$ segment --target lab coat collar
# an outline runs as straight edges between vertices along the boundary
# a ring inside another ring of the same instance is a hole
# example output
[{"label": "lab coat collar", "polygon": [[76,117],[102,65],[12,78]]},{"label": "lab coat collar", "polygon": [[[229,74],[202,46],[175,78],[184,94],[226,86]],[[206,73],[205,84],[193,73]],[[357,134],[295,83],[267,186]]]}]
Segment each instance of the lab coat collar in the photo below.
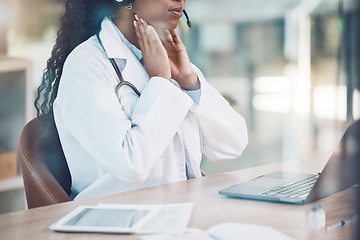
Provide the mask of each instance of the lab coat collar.
[{"label": "lab coat collar", "polygon": [[105,17],[101,24],[101,30],[99,34],[101,40],[105,49],[106,53],[108,57],[109,58],[128,59],[131,52],[122,41],[117,32],[114,25],[108,17]]}]

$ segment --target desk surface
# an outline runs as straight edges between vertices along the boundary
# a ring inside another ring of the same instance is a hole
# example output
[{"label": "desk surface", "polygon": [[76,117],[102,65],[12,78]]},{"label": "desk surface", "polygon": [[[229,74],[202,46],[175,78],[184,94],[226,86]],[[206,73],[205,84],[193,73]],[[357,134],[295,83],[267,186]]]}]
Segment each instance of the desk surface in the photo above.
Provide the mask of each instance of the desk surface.
[{"label": "desk surface", "polygon": [[[218,194],[219,190],[237,183],[249,180],[263,174],[278,170],[313,173],[321,171],[327,159],[310,159],[302,162],[292,161],[267,165],[209,176],[197,179],[168,184],[96,198],[76,201],[13,213],[0,215],[0,231],[1,239],[138,239],[136,235],[86,234],[80,234],[58,233],[48,230],[48,226],[75,208],[80,205],[96,205],[100,203],[127,204],[158,204],[188,202],[193,202],[194,206],[191,219],[188,226],[205,230],[219,223],[230,222],[265,225],[269,226],[295,239],[354,239],[353,233],[356,227],[354,223],[338,228],[327,231],[323,230],[312,232],[307,229],[307,220],[309,205],[302,206],[254,201],[228,198]],[[322,203],[325,209],[327,225],[331,225],[350,216],[354,213],[355,197],[354,199],[355,187],[348,189],[319,200],[313,203]]]}]

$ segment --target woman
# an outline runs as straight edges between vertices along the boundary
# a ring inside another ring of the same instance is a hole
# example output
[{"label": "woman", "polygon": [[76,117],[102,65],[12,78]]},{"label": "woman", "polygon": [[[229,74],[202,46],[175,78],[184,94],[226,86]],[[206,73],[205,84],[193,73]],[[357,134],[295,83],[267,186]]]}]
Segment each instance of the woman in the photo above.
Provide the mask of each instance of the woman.
[{"label": "woman", "polygon": [[[247,144],[247,133],[245,121],[214,88],[209,85],[200,71],[190,62],[184,46],[175,31],[181,17],[185,1],[179,0],[67,0],[65,13],[53,52],[39,88],[36,103],[39,117],[49,123],[55,123],[72,177],[72,189],[77,199],[124,191],[197,177],[201,177],[200,164],[203,152],[212,161],[239,157]],[[121,77],[135,87],[125,85],[117,89]],[[40,94],[44,100],[40,106],[39,102]]]}]

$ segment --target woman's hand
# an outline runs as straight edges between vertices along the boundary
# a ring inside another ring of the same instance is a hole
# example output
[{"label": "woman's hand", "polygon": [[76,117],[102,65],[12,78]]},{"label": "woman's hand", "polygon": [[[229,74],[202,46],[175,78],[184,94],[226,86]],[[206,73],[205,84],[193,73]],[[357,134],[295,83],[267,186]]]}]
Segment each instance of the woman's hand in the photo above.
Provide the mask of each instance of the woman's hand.
[{"label": "woman's hand", "polygon": [[143,57],[146,69],[150,77],[158,76],[170,80],[171,78],[171,73],[169,61],[167,53],[164,47],[161,42],[159,37],[154,28],[146,23],[143,19],[139,19],[135,14],[136,21],[134,21],[135,30],[139,46],[142,53],[142,57]]},{"label": "woman's hand", "polygon": [[197,75],[193,70],[191,66],[189,58],[185,47],[182,42],[180,38],[174,30],[169,31],[168,29],[163,32],[163,36],[161,36],[162,42],[166,50],[169,59],[171,71],[171,77],[177,81],[181,87],[187,90],[195,90],[200,88],[200,84]]}]

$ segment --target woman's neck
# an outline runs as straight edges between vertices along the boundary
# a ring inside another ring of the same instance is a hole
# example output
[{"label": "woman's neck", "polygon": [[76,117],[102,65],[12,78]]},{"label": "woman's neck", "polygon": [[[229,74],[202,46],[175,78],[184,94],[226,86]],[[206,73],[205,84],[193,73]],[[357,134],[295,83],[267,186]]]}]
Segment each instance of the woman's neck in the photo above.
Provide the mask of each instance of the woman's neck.
[{"label": "woman's neck", "polygon": [[131,12],[129,11],[122,11],[120,10],[119,12],[114,19],[113,18],[114,23],[125,37],[128,41],[139,49],[140,49],[138,43],[134,27],[133,22],[135,19]]}]

